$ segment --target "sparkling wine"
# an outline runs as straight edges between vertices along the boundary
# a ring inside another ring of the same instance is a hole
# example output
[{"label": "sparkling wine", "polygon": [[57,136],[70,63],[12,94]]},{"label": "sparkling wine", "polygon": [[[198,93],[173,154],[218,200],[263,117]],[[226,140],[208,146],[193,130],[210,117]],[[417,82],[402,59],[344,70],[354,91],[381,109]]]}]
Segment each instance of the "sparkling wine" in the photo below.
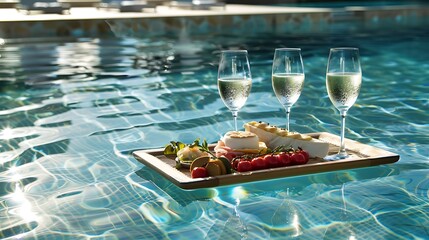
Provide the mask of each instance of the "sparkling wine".
[{"label": "sparkling wine", "polygon": [[359,94],[360,89],[361,85],[361,80],[362,78],[360,73],[328,73],[326,79],[326,83],[329,97],[331,101],[336,108],[340,110],[348,110],[355,102]]},{"label": "sparkling wine", "polygon": [[298,73],[294,74],[272,74],[272,85],[276,96],[280,103],[284,106],[292,106],[298,99],[301,93],[303,87],[305,75],[303,74]]},{"label": "sparkling wine", "polygon": [[242,108],[247,100],[248,96],[249,96],[252,84],[251,79],[241,78],[225,78],[221,79],[218,79],[218,87],[220,95],[225,105],[231,110],[238,110]]}]

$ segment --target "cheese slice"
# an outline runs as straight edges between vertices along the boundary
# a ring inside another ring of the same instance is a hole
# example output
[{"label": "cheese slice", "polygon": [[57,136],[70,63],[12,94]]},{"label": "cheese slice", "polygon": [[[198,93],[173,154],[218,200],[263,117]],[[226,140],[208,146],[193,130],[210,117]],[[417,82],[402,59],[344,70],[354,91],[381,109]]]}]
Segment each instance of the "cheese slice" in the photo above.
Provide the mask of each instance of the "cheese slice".
[{"label": "cheese slice", "polygon": [[321,158],[325,157],[328,153],[329,149],[329,143],[324,142],[307,135],[294,132],[287,132],[286,130],[273,126],[267,124],[262,122],[249,122],[244,125],[245,130],[252,133],[256,134],[260,140],[264,142],[269,148],[273,149],[279,146],[289,146],[295,148],[295,149],[300,148],[307,151],[312,158],[317,157]]}]

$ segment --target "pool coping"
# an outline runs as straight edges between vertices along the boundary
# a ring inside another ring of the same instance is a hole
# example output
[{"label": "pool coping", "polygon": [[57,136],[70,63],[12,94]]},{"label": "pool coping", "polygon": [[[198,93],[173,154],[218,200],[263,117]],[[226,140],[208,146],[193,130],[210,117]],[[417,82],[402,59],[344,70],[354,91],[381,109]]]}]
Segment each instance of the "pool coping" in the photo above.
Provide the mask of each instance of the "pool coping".
[{"label": "pool coping", "polygon": [[[218,9],[208,10],[191,10],[172,8],[165,6],[158,6],[156,12],[152,11],[142,12],[126,12],[122,13],[115,11],[111,11],[99,9],[92,7],[72,8],[69,14],[32,14],[28,15],[21,13],[14,9],[0,9],[1,15],[7,17],[0,19],[0,22],[14,22],[37,21],[59,21],[82,20],[94,20],[117,19],[167,18],[184,17],[198,17],[242,15],[269,15],[276,14],[299,13],[323,13],[332,12],[334,9],[326,8],[291,7],[277,7],[269,6],[249,5],[229,4],[225,6],[225,10]],[[98,15],[87,15],[93,13]]]},{"label": "pool coping", "polygon": [[72,8],[69,14],[36,14],[26,15],[14,9],[0,9],[0,38],[18,38],[52,36],[68,37],[131,36],[174,34],[182,32],[184,28],[191,34],[214,32],[225,30],[239,30],[238,34],[250,32],[256,34],[266,31],[282,33],[318,33],[327,32],[336,27],[348,28],[351,22],[357,23],[359,29],[364,28],[376,29],[382,27],[405,26],[405,27],[425,24],[429,23],[429,6],[421,5],[379,6],[364,7],[354,6],[339,8],[291,7],[227,4],[225,9],[199,10],[178,9],[165,6],[158,6],[155,12],[123,13],[86,7]]},{"label": "pool coping", "polygon": [[[411,10],[427,14],[429,13],[429,6],[415,5],[385,6],[368,7],[360,6],[353,6],[341,8],[296,7],[250,5],[227,4],[225,9],[201,10],[191,10],[171,8],[167,6],[158,6],[156,11],[140,12],[128,12],[122,13],[115,11],[102,10],[95,7],[81,7],[71,8],[70,14],[28,14],[22,13],[15,9],[8,8],[0,9],[1,17],[0,22],[15,22],[38,21],[60,21],[83,20],[127,19],[154,18],[195,17],[224,16],[257,15],[270,15],[285,14],[308,13],[352,13],[375,12],[383,13],[390,12],[394,12]],[[97,15],[89,15],[87,14],[96,14]]]}]

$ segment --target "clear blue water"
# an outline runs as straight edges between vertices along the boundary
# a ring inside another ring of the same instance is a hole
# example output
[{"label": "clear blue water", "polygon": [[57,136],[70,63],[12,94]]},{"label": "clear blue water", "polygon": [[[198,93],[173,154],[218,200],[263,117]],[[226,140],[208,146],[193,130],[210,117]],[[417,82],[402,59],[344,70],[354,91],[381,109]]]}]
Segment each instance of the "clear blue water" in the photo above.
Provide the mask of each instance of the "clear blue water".
[{"label": "clear blue water", "polygon": [[[350,34],[345,36],[338,33],[314,36],[266,35],[255,37],[239,37],[231,35],[199,36],[177,39],[173,37],[136,39],[53,39],[8,41],[0,46],[0,238],[71,239],[365,239],[429,239],[429,94],[429,31],[427,27]],[[161,147],[171,140],[190,142],[199,137],[214,142],[232,127],[232,117],[219,98],[216,85],[217,65],[220,50],[228,48],[248,48],[254,80],[251,94],[246,105],[239,113],[239,124],[255,119],[281,125],[285,123],[285,114],[274,95],[270,83],[271,62],[275,47],[302,47],[306,76],[305,85],[302,95],[292,110],[291,129],[302,132],[339,132],[340,118],[326,95],[324,75],[329,47],[354,46],[360,48],[363,72],[363,86],[357,102],[349,112],[346,137],[400,154],[400,162],[390,165],[287,178],[261,182],[191,191],[182,190],[134,159],[130,153],[135,150]]]}]

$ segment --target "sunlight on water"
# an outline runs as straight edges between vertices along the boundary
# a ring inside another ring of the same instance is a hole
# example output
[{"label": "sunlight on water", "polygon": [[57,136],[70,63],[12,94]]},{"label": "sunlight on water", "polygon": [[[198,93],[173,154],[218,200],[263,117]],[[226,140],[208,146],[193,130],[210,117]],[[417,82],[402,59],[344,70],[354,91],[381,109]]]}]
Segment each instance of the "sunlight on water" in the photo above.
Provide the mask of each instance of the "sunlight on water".
[{"label": "sunlight on water", "polygon": [[11,205],[15,206],[8,212],[13,215],[17,215],[22,218],[25,222],[29,222],[36,221],[38,220],[37,215],[33,210],[32,203],[28,200],[27,200],[25,195],[23,191],[20,187],[18,183],[16,183],[15,190],[15,192],[7,196],[10,198],[12,203],[9,205]]},{"label": "sunlight on water", "polygon": [[7,140],[12,138],[16,136],[13,134],[13,130],[11,128],[7,127],[3,129],[0,133],[0,139]]}]

